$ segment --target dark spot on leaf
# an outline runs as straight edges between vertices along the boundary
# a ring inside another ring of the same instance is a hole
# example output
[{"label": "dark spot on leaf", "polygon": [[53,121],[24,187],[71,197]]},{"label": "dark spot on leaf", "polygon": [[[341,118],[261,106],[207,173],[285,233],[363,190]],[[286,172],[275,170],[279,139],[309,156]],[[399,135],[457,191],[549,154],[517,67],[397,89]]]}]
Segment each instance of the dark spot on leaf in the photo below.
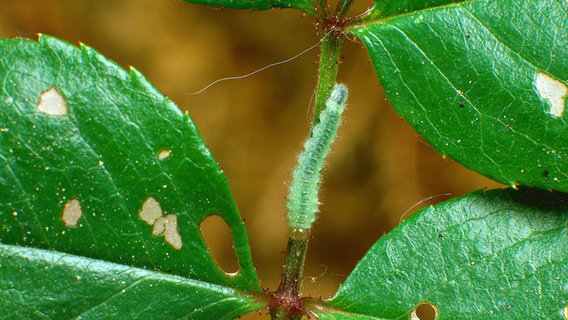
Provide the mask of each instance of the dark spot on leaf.
[{"label": "dark spot on leaf", "polygon": [[462,100],[460,103],[459,101],[459,106],[463,108],[465,105],[465,104]]},{"label": "dark spot on leaf", "polygon": [[510,310],[511,309],[511,305],[507,305],[506,308],[506,310]]},{"label": "dark spot on leaf", "polygon": [[441,232],[439,235],[438,233],[438,238],[442,239],[444,236]]},{"label": "dark spot on leaf", "polygon": [[544,180],[548,180],[549,172],[545,170],[542,175],[543,175]]},{"label": "dark spot on leaf", "polygon": [[472,35],[468,34],[466,36],[467,39],[471,38],[471,36]]}]

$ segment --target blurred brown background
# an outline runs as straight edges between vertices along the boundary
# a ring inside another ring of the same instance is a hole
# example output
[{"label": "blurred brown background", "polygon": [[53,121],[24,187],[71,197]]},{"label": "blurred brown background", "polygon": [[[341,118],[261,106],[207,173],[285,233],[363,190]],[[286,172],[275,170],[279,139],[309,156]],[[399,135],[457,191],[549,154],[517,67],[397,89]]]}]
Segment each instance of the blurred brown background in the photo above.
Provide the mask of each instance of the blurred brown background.
[{"label": "blurred brown background", "polygon": [[[171,0],[128,0],[112,1],[90,0],[3,0],[0,12],[0,37],[26,37],[35,39],[37,33],[50,34],[74,43],[83,42],[125,67],[132,65],[139,70],[162,92],[191,114],[212,152],[226,173],[249,233],[253,256],[263,287],[276,289],[287,238],[285,201],[290,174],[309,128],[310,103],[314,87],[318,49],[313,50],[285,65],[269,69],[245,79],[220,83],[198,95],[190,95],[218,78],[245,74],[275,62],[289,58],[319,41],[311,19],[294,10],[273,10],[258,12],[213,9]],[[500,186],[442,157],[429,147],[389,106],[364,49],[359,43],[346,41],[339,80],[350,87],[349,108],[325,170],[321,198],[321,213],[314,230],[307,260],[305,294],[327,297],[332,294],[369,247],[380,237],[398,224],[402,214],[426,197],[449,193],[455,197],[480,188]],[[411,210],[409,214],[426,205],[448,199],[447,194],[422,203]],[[360,13],[372,3],[368,0],[359,1],[353,13]]]}]

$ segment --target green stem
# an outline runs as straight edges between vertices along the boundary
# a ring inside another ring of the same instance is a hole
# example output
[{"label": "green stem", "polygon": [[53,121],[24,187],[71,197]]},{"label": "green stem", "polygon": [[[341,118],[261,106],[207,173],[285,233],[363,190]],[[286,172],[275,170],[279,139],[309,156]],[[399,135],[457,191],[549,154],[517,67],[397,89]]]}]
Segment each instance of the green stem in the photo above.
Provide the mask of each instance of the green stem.
[{"label": "green stem", "polygon": [[339,0],[339,1],[336,12],[336,16],[341,19],[345,17],[345,16],[348,12],[354,0]]},{"label": "green stem", "polygon": [[301,319],[304,312],[303,307],[303,302],[301,298],[301,293],[303,276],[303,272],[310,234],[310,231],[306,229],[299,229],[291,228],[289,234],[289,238],[286,259],[279,288],[272,296],[270,313],[273,320],[282,320],[286,319],[297,320]]},{"label": "green stem", "polygon": [[339,34],[335,31],[331,31],[322,41],[321,48],[318,75],[318,79],[316,92],[315,111],[312,121],[312,125],[319,123],[319,116],[321,112],[325,107],[326,100],[328,99],[334,87],[338,73],[341,56],[341,46],[343,42],[343,36]]},{"label": "green stem", "polygon": [[328,10],[327,1],[325,0],[319,0],[318,3],[321,11],[319,14],[319,18],[328,16]]},{"label": "green stem", "polygon": [[[287,252],[280,283],[278,290],[270,294],[269,312],[273,320],[300,320],[305,313],[303,302],[301,295],[304,265],[307,252],[310,235],[310,229],[290,228]],[[318,123],[320,114],[326,106],[326,102],[334,88],[338,72],[341,54],[341,46],[343,42],[343,37],[341,32],[333,31],[322,40],[316,95],[315,112],[312,122],[314,126]]]}]

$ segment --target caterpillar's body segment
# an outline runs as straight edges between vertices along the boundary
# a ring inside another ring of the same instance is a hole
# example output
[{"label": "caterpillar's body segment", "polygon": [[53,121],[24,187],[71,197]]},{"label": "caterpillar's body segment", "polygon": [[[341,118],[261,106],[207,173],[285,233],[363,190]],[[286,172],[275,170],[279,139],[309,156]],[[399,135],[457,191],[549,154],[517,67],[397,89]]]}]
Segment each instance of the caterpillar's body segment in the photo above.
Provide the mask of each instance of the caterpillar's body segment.
[{"label": "caterpillar's body segment", "polygon": [[315,216],[318,209],[318,191],[321,178],[320,173],[324,163],[325,157],[329,154],[330,147],[336,136],[338,127],[341,121],[341,116],[344,109],[348,94],[347,88],[342,84],[337,84],[326,103],[326,108],[321,113],[319,118],[320,122],[313,128],[311,136],[307,140],[304,145],[304,150],[298,158],[298,164],[294,171],[287,202],[289,223],[290,228],[309,229],[315,220]]}]

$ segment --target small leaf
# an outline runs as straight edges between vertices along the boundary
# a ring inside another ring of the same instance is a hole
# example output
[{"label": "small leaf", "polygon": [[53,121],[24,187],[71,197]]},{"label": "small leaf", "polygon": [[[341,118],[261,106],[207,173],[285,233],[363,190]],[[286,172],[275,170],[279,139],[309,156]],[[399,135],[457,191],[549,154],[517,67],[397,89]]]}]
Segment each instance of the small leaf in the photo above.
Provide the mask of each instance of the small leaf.
[{"label": "small leaf", "polygon": [[236,290],[193,280],[66,254],[0,244],[0,297],[2,313],[1,319],[187,319],[232,319],[262,307],[252,298]]},{"label": "small leaf", "polygon": [[568,302],[568,252],[565,247],[568,242],[568,195],[532,189],[511,190],[507,189],[477,192],[419,211],[392,231],[380,239],[363,258],[332,299],[323,303],[314,301],[310,307],[322,319],[362,319],[406,319],[420,304],[427,303],[437,310],[440,319],[564,319],[562,313]]},{"label": "small leaf", "polygon": [[[397,111],[430,143],[440,152],[458,161],[467,167],[507,185],[521,184],[568,192],[568,112],[564,112],[568,97],[568,2],[561,0],[526,1],[516,0],[475,0],[466,1],[415,1],[394,5],[398,1],[378,1],[371,13],[361,19],[359,26],[349,30],[365,43],[389,99]],[[442,5],[436,7],[427,3]],[[410,12],[422,8],[429,9]]]},{"label": "small leaf", "polygon": [[275,8],[294,8],[302,11],[311,16],[315,16],[316,14],[315,8],[316,2],[312,0],[184,0],[182,1],[193,3],[228,8],[241,9],[264,10]]},{"label": "small leaf", "polygon": [[[0,41],[0,189],[0,243],[52,250],[170,274],[251,292],[261,292],[251,257],[246,231],[233,200],[225,177],[203,142],[191,119],[152,87],[135,69],[128,73],[85,45],[80,49],[50,37],[40,35],[39,42],[21,39]],[[237,275],[226,275],[216,264],[200,232],[199,224],[210,215],[221,216],[230,227],[240,269]]]}]

